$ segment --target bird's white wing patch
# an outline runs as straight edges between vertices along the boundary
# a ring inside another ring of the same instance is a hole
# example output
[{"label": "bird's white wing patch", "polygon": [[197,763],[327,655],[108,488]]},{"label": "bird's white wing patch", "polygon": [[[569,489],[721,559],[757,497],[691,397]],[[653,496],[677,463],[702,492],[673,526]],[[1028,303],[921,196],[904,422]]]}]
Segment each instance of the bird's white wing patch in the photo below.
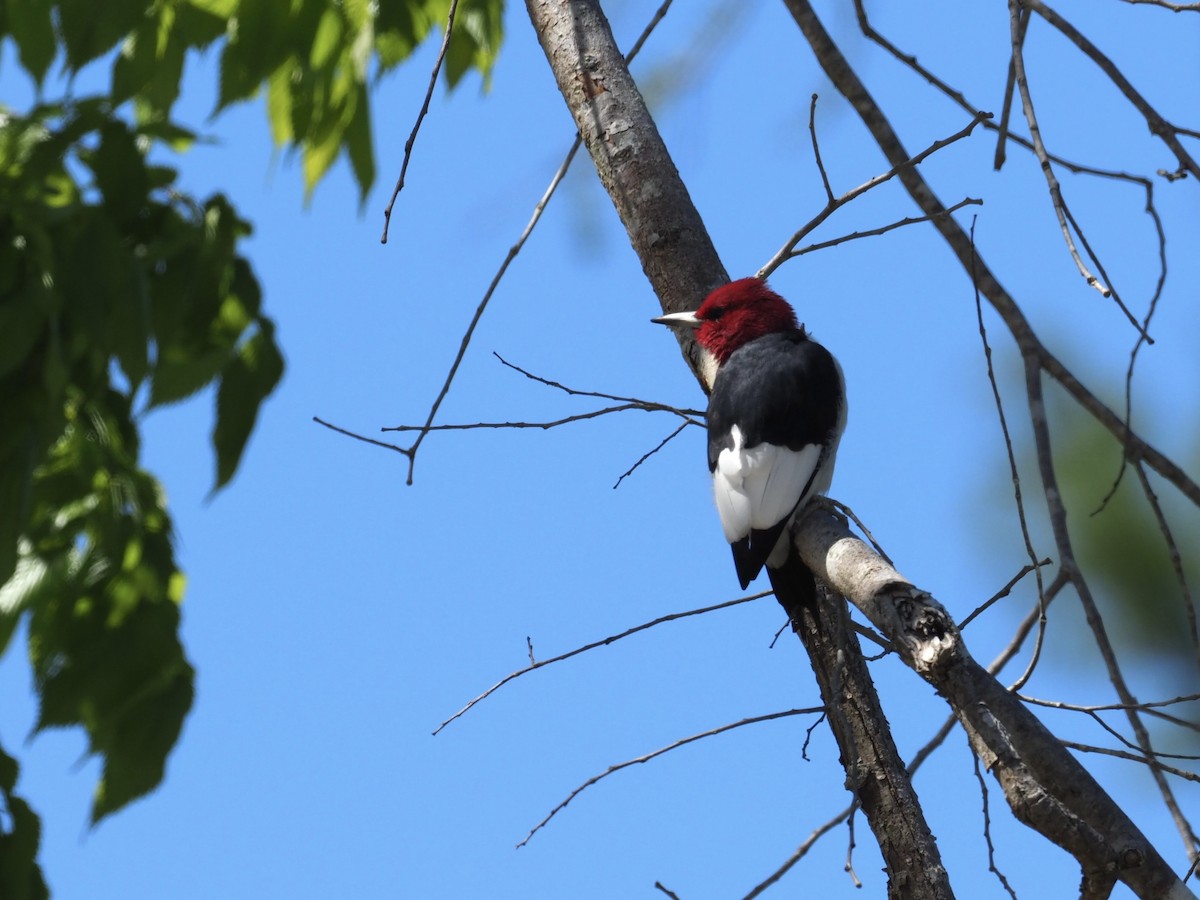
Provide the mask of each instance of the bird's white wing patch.
[{"label": "bird's white wing patch", "polygon": [[735,445],[720,452],[713,476],[714,495],[726,538],[731,543],[746,537],[752,529],[767,529],[787,517],[797,505],[820,460],[821,448],[814,444],[795,451],[779,446],[765,443],[749,449],[742,447],[743,437],[735,425],[731,433]]}]

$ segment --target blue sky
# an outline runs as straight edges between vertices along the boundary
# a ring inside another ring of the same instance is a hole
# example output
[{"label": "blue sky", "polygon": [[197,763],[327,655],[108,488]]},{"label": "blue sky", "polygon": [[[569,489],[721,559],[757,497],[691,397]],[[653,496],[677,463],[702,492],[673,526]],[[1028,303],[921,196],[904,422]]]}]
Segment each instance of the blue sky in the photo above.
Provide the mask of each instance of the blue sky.
[{"label": "blue sky", "polygon": [[[490,95],[472,78],[451,96],[440,89],[424,126],[385,247],[378,242],[384,208],[434,55],[428,46],[373,97],[380,178],[361,215],[346,165],[339,163],[305,209],[298,164],[272,150],[262,102],[245,103],[206,125],[217,81],[212,56],[193,61],[177,117],[218,137],[178,162],[189,191],[227,193],[257,230],[248,246],[289,364],[232,486],[211,501],[211,394],[147,417],[144,462],[168,487],[189,582],[182,635],[198,672],[197,701],[160,790],[88,832],[87,812],[98,769],[78,732],[46,733],[22,746],[36,715],[19,644],[0,665],[0,737],[22,760],[21,791],[43,815],[45,872],[57,898],[657,897],[656,879],[688,900],[742,896],[850,800],[824,724],[801,759],[809,715],[749,726],[686,747],[589,788],[520,851],[513,846],[574,787],[611,765],[730,721],[820,702],[806,659],[789,635],[769,647],[784,618],[771,599],[669,624],[516,680],[435,738],[429,732],[470,698],[527,661],[527,636],[542,659],[662,615],[735,598],[736,580],[709,496],[701,431],[690,429],[613,491],[615,479],[676,426],[667,416],[633,412],[557,429],[433,434],[422,447],[410,487],[403,458],[332,434],[310,422],[314,414],[359,432],[424,420],[476,305],[572,140],[572,125],[520,5],[514,5]],[[1002,586],[1025,562],[967,280],[928,225],[801,257],[772,278],[846,370],[851,412],[832,493],[856,509],[905,574],[962,618]],[[838,194],[888,168],[864,130],[820,74],[782,4],[755,4],[712,33],[704,28],[718,3],[675,4],[634,71],[647,80],[684,70],[693,79],[655,104],[664,137],[731,275],[755,272],[825,202],[805,126],[812,92],[825,164]],[[659,307],[586,158],[582,157],[485,314],[439,421],[544,420],[594,408],[503,369],[491,353],[570,386],[695,407],[704,401],[667,331],[647,322]],[[1030,316],[1039,334],[1103,396],[1118,400],[1133,332],[1119,311],[1083,284],[1066,253],[1035,160],[1014,148],[1002,173],[990,171],[994,139],[980,130],[922,167],[945,203],[975,196],[979,250]],[[1169,231],[1170,279],[1137,379],[1138,423],[1151,441],[1195,472],[1200,201],[1191,180],[1155,189]],[[1064,157],[1144,173],[1172,162],[1105,81],[1045,26],[1029,35],[1029,72],[1047,143]],[[1060,9],[1108,51],[1169,119],[1197,126],[1200,18],[1118,3],[1061,2]],[[914,15],[880,9],[876,26],[987,109],[1000,110],[1009,37],[1003,5],[935,2]],[[960,897],[1007,896],[987,868],[980,795],[964,736],[956,730],[916,781]],[[1143,312],[1157,276],[1152,229],[1137,188],[1063,175],[1068,198],[1136,312]],[[913,153],[965,125],[967,117],[859,37],[849,4],[825,2],[817,8]],[[1015,823],[989,780],[996,861],[1022,897],[1071,896],[1079,874],[1067,857]],[[1047,654],[1028,692],[1088,704],[1113,700],[1071,600],[1052,613]],[[872,664],[902,754],[909,758],[942,723],[948,708],[894,658]],[[1085,762],[1174,864],[1184,867],[1180,841],[1141,766],[1089,756]],[[844,868],[848,833],[839,826],[772,893],[778,896],[858,896]],[[812,237],[818,241],[916,214],[898,184],[856,200]],[[975,657],[990,662],[1035,599],[1026,583],[966,632]],[[1028,447],[1015,355],[994,315],[988,321],[1019,446]],[[1151,658],[1131,656],[1126,675],[1144,699],[1174,693],[1180,677]],[[853,865],[868,897],[885,893],[878,851],[859,817]],[[610,3],[617,40],[630,45],[651,5]],[[1050,727],[1088,743],[1112,743],[1094,725],[1057,713]],[[12,101],[30,94],[6,47],[0,93]],[[1194,813],[1200,794],[1184,784],[1179,795]],[[1179,508],[1179,526],[1197,528],[1196,513]],[[1053,551],[1039,523],[1039,552]]]}]

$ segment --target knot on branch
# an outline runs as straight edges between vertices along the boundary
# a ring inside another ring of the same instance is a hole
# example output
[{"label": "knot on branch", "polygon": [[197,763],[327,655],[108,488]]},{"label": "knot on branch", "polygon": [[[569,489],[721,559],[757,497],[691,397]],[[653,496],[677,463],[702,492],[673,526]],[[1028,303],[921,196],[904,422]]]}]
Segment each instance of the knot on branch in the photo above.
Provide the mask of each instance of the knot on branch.
[{"label": "knot on branch", "polygon": [[957,644],[957,631],[952,620],[943,607],[928,593],[907,582],[889,582],[883,590],[890,596],[896,618],[897,634],[918,671],[934,668],[947,662],[947,656]]}]

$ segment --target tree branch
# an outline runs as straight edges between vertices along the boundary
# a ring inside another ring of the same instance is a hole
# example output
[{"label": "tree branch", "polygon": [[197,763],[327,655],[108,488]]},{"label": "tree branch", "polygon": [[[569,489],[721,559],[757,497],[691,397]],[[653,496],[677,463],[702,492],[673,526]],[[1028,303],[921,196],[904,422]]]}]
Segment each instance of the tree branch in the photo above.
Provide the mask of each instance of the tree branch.
[{"label": "tree branch", "polygon": [[[649,280],[667,312],[694,309],[701,297],[729,279],[623,60],[596,0],[525,0],[530,17],[562,93]],[[902,810],[914,817],[890,836],[882,817],[870,822],[877,835],[891,877],[889,890],[930,898],[950,896],[949,885],[908,779],[897,759],[888,761],[887,771],[900,774],[880,780],[851,778],[851,786],[872,802],[863,806],[870,820],[876,811]],[[833,601],[812,617],[807,641],[815,671],[829,673],[829,682],[821,687],[842,703],[842,690],[854,692],[857,701],[853,718],[879,716],[872,725],[883,737],[870,745],[882,755],[896,756],[883,719],[856,640],[821,630],[846,614],[841,601]],[[712,377],[690,335],[680,331],[679,338],[686,360],[706,389]],[[849,771],[855,764],[854,728],[834,727]],[[777,597],[788,611],[799,608],[799,594],[776,586]],[[853,668],[847,666],[847,656],[858,659]],[[890,163],[901,170],[905,159]],[[913,866],[914,860],[937,865]]]}]

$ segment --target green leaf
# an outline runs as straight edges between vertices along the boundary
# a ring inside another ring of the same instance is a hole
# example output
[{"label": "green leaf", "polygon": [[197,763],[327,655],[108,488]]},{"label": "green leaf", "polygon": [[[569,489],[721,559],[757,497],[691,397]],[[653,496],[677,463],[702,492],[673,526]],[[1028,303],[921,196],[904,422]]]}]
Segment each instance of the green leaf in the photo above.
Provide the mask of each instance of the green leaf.
[{"label": "green leaf", "polygon": [[57,52],[57,48],[51,15],[52,0],[8,0],[4,4],[7,30],[13,38],[17,46],[21,64],[40,86]]},{"label": "green leaf", "polygon": [[275,342],[272,325],[264,320],[259,323],[259,331],[243,344],[236,359],[223,373],[217,397],[216,422],[212,438],[217,460],[217,472],[213,492],[217,491],[229,482],[235,473],[257,418],[262,402],[274,389],[283,375],[284,361]]},{"label": "green leaf", "polygon": [[57,0],[59,33],[65,49],[68,68],[77,73],[83,66],[114,48],[127,34],[136,29],[146,13],[145,3],[140,0],[106,0],[100,3],[95,0]]},{"label": "green leaf", "polygon": [[[380,2],[375,22],[375,45],[380,65],[380,75],[407,59],[431,31],[436,18],[422,5],[413,2]],[[444,22],[446,12],[444,8],[441,13]],[[438,4],[448,9],[448,3]]]},{"label": "green leaf", "polygon": [[369,99],[365,85],[360,84],[354,100],[353,113],[345,132],[344,141],[359,190],[360,209],[365,205],[369,191],[375,179],[376,172],[372,142]]},{"label": "green leaf", "polygon": [[45,560],[50,587],[39,588],[30,607],[29,652],[40,697],[37,729],[82,724],[89,737],[89,751],[104,758],[103,774],[91,812],[94,822],[160,783],[167,754],[175,742],[192,699],[193,671],[185,656],[178,636],[182,575],[175,564],[171,525],[160,485],[136,465],[137,435],[128,397],[108,390],[99,399],[73,403],[68,427],[37,473],[36,510],[29,530],[31,543]]},{"label": "green leaf", "polygon": [[44,560],[31,552],[21,554],[11,578],[0,585],[0,654],[6,649],[22,613],[37,601],[50,581],[47,577],[49,569]]},{"label": "green leaf", "polygon": [[134,135],[120,122],[110,122],[100,132],[101,141],[96,151],[84,158],[96,176],[96,183],[103,196],[105,206],[118,224],[126,224],[136,217],[145,205],[149,188],[149,180],[144,156],[139,150]]},{"label": "green leaf", "polygon": [[230,20],[231,28],[220,60],[218,111],[257,92],[258,88],[289,56],[288,33],[295,25],[287,15],[281,15],[280,4],[271,0],[240,0],[235,14]]},{"label": "green leaf", "polygon": [[484,90],[490,89],[491,71],[499,52],[503,37],[503,0],[462,0],[457,10],[454,25],[454,30],[446,56],[446,77],[448,85],[453,89],[470,69],[475,68],[482,74]]},{"label": "green leaf", "polygon": [[0,792],[3,796],[7,820],[12,826],[6,830],[0,819],[0,895],[7,900],[47,900],[49,893],[36,858],[40,846],[41,828],[39,819],[24,800],[14,793],[19,770],[17,762],[0,748]]}]

